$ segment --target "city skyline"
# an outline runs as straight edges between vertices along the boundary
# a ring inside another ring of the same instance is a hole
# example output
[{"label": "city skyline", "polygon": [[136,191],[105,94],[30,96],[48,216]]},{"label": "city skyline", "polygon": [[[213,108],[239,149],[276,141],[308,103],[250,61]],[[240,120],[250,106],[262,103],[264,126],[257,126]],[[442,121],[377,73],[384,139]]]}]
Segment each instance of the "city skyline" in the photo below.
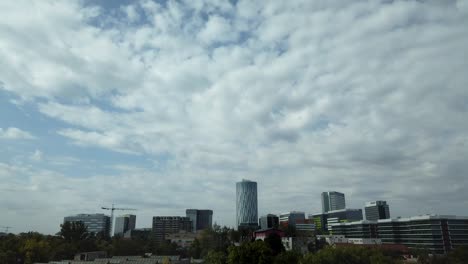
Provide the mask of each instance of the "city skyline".
[{"label": "city skyline", "polygon": [[468,208],[468,142],[467,101],[468,1],[331,1],[296,0],[292,1],[185,1],[135,0],[99,1],[95,0],[35,1],[18,0],[0,2],[0,226],[8,226],[13,233],[32,231],[55,235],[64,216],[80,213],[110,213],[99,208],[112,205],[137,209],[138,227],[150,227],[153,215],[183,215],[187,208],[206,208],[214,211],[212,222],[234,227],[236,223],[234,184],[244,178],[258,182],[258,215],[296,211],[321,213],[321,192],[332,190],[346,193],[346,208],[363,208],[364,202],[382,200],[391,205],[391,217],[419,215],[429,213],[460,215]]}]

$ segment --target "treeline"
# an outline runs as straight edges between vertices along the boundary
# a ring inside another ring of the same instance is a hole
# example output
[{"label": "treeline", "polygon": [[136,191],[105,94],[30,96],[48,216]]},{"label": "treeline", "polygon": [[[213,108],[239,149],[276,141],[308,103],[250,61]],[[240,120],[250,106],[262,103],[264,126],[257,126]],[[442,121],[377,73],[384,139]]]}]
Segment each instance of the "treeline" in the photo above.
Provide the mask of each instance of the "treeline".
[{"label": "treeline", "polygon": [[[79,223],[66,223],[62,225],[60,233],[56,236],[44,235],[33,232],[16,235],[10,234],[0,238],[0,264],[31,264],[37,262],[72,259],[76,253],[91,251],[105,251],[110,256],[118,256],[141,255],[145,253],[153,253],[159,255],[179,255],[183,257],[203,258],[206,264],[261,264],[265,263],[280,264],[332,264],[336,263],[359,264],[384,264],[403,263],[400,257],[388,252],[373,248],[353,247],[334,248],[315,241],[312,246],[308,247],[309,253],[304,255],[295,251],[285,251],[279,236],[271,235],[263,241],[245,241],[246,235],[230,228],[215,225],[212,229],[202,231],[189,248],[182,248],[171,242],[157,243],[150,239],[123,239],[119,237],[110,238],[105,234],[97,234],[89,233],[84,225]],[[468,248],[462,247],[453,251],[447,256],[429,256],[428,252],[422,249],[414,252],[419,258],[418,263],[425,264],[457,264],[468,263]]]}]

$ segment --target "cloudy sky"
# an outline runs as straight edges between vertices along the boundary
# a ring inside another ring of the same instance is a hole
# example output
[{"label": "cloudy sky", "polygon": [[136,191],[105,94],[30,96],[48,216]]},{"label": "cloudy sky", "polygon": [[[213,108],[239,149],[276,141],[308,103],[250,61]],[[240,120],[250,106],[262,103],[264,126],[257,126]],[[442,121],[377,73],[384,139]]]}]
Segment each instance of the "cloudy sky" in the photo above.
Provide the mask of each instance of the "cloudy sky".
[{"label": "cloudy sky", "polygon": [[381,199],[389,201],[392,216],[407,216],[429,213],[467,215],[468,199],[468,1],[356,1],[326,0],[282,1],[218,0],[196,1],[0,1],[0,219],[0,226],[13,226],[12,232],[34,231],[56,233],[64,216],[79,213],[102,213],[101,206],[113,204],[137,209],[137,227],[149,227],[153,215],[184,215],[186,207],[214,209],[214,222],[232,227],[235,223],[235,182],[245,178],[258,181],[259,214],[298,210],[313,213],[321,211],[320,192],[332,190],[345,192],[349,208],[362,208],[366,201]]}]

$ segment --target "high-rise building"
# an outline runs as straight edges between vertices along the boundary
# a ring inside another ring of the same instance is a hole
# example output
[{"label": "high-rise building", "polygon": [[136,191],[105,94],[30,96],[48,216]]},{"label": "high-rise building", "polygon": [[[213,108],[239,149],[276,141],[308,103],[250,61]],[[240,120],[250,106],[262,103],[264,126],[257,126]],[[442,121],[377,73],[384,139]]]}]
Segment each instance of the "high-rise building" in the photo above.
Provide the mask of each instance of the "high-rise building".
[{"label": "high-rise building", "polygon": [[191,232],[192,230],[192,222],[189,217],[173,216],[154,216],[153,219],[152,232],[156,242],[161,242],[165,240],[167,234],[179,233],[180,231]]},{"label": "high-rise building", "polygon": [[339,210],[347,208],[346,207],[345,198],[345,194],[338,192],[332,191],[330,192],[324,192],[321,194],[322,206],[322,212],[325,213],[329,211]]},{"label": "high-rise building", "polygon": [[261,216],[259,219],[259,225],[261,229],[279,228],[279,217],[273,214],[266,214],[268,215]]},{"label": "high-rise building", "polygon": [[117,235],[123,236],[126,231],[135,229],[136,221],[136,215],[126,214],[128,215],[124,215],[117,217],[116,216],[114,231],[114,236]]},{"label": "high-rise building", "polygon": [[102,233],[106,235],[108,235],[110,231],[110,222],[111,220],[109,216],[102,214],[76,214],[78,215],[68,216],[64,217],[64,223],[67,222],[81,222],[87,227],[88,231],[96,234],[98,233]]},{"label": "high-rise building", "polygon": [[246,180],[245,179],[240,182],[236,182],[236,222],[237,226],[246,226],[253,227],[258,226],[258,212],[257,189],[257,183],[252,181]]},{"label": "high-rise building", "polygon": [[423,248],[434,254],[445,254],[456,248],[464,246],[468,246],[468,236],[466,230],[468,230],[468,217],[458,216],[434,215],[424,215],[405,218],[385,219],[374,221],[361,221],[346,223],[332,223],[333,235],[343,235],[350,238],[380,238],[383,244],[402,244],[411,249]]},{"label": "high-rise building", "polygon": [[304,212],[296,211],[293,211],[289,212],[280,214],[279,221],[280,225],[283,226],[291,226],[295,227],[297,223],[302,224],[306,223],[305,222],[305,214]]},{"label": "high-rise building", "polygon": [[373,201],[371,202],[367,202],[365,205],[365,212],[366,220],[370,220],[389,219],[390,217],[390,213],[389,206],[386,201]]},{"label": "high-rise building", "polygon": [[192,231],[195,232],[200,230],[207,229],[212,227],[212,219],[213,211],[211,210],[188,209],[187,209],[186,212],[186,217],[188,217],[192,222]]}]

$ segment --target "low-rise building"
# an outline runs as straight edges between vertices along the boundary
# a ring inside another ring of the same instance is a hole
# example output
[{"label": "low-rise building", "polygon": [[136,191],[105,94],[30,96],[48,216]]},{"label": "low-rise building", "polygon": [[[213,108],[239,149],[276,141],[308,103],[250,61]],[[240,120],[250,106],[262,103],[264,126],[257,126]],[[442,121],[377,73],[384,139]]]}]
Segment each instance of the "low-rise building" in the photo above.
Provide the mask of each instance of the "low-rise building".
[{"label": "low-rise building", "polygon": [[347,223],[340,223],[332,224],[333,228],[333,234],[342,235],[351,238],[380,238],[383,244],[399,244],[404,245],[411,249],[424,248],[435,254],[445,254],[455,248],[462,246],[468,246],[468,217],[458,216],[436,215],[422,215],[407,218],[385,219],[374,221],[362,221]]},{"label": "low-rise building", "polygon": [[273,228],[270,228],[266,229],[255,230],[254,235],[255,240],[263,240],[267,237],[272,234],[275,234],[281,237],[283,237],[285,236],[285,232],[284,231]]},{"label": "low-rise building", "polygon": [[315,237],[282,237],[282,243],[285,249],[285,250],[289,251],[293,250],[302,253],[300,254],[305,254],[311,251],[311,249],[315,247]]},{"label": "low-rise building", "polygon": [[111,220],[109,216],[102,214],[79,214],[75,215],[69,216],[64,217],[64,223],[67,222],[81,222],[87,227],[88,231],[89,232],[96,233],[94,234],[101,233],[107,235],[109,234],[111,225]]}]

